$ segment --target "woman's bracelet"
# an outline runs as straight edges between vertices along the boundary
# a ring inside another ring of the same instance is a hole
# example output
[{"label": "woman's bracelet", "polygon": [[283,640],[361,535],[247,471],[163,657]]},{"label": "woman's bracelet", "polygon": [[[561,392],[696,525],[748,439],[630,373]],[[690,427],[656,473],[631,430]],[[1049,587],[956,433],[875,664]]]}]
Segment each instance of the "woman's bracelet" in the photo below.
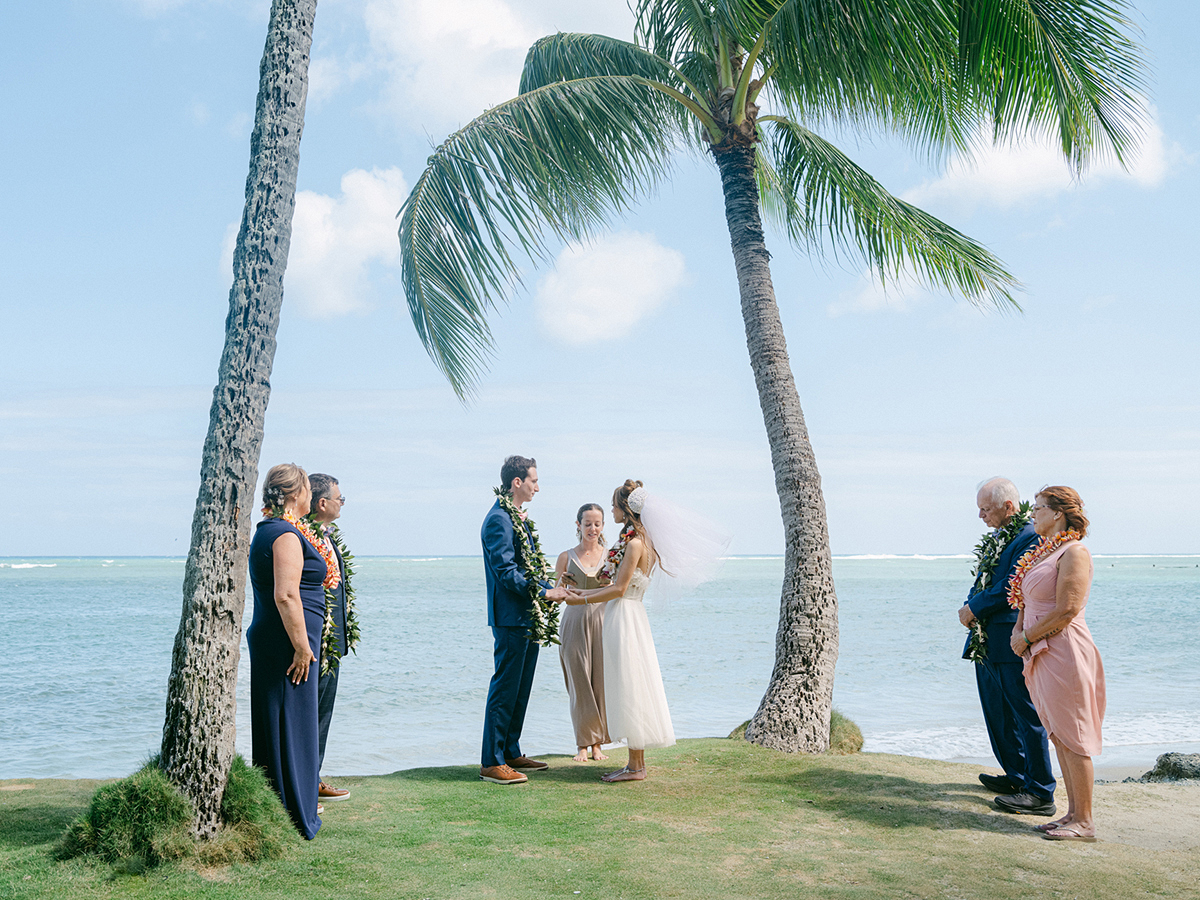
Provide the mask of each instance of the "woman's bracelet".
[{"label": "woman's bracelet", "polygon": [[1027,647],[1032,646],[1032,643],[1028,637],[1027,633],[1024,629],[1022,632],[1022,637]]}]

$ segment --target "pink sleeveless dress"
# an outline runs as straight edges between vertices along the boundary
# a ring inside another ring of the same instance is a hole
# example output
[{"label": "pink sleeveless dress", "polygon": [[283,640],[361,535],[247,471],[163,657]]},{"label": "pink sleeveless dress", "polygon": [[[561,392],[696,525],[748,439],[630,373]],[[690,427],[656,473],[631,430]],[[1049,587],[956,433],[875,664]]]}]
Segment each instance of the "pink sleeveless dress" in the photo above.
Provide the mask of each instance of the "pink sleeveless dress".
[{"label": "pink sleeveless dress", "polygon": [[[1081,611],[1060,633],[1034,643],[1024,661],[1024,674],[1031,698],[1042,722],[1055,743],[1083,756],[1098,756],[1102,749],[1101,727],[1106,704],[1103,664]],[[1059,558],[1073,542],[1069,542],[1036,565],[1026,574],[1022,586],[1025,602],[1023,626],[1027,631],[1034,629],[1039,620],[1049,615],[1055,607]]]}]

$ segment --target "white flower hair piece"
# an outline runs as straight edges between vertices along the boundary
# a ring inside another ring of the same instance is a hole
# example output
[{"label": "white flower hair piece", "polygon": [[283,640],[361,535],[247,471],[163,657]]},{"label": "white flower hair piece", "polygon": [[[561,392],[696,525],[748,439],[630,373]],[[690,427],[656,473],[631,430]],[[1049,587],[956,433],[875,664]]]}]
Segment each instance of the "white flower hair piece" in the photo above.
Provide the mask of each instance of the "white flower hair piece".
[{"label": "white flower hair piece", "polygon": [[636,514],[640,515],[646,502],[647,492],[644,487],[636,487],[629,495],[627,499],[627,504],[630,510]]}]

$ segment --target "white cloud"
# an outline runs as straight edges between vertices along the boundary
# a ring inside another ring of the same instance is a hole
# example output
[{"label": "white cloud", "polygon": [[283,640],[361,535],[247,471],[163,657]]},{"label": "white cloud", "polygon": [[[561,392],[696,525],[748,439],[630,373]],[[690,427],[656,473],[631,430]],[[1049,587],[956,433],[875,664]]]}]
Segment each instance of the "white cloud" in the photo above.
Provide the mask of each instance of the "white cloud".
[{"label": "white cloud", "polygon": [[[291,244],[285,282],[285,298],[306,316],[320,318],[339,316],[370,307],[372,266],[380,265],[399,270],[396,214],[408,194],[408,186],[399,168],[348,171],[341,179],[341,195],[335,198],[312,191],[297,191]],[[238,223],[229,225],[223,242],[222,269],[230,278]]]},{"label": "white cloud", "polygon": [[515,96],[525,53],[542,31],[502,0],[367,0],[363,16],[369,33],[373,63],[385,73],[384,105],[391,110],[416,110],[439,119],[439,124],[468,121],[488,107]]},{"label": "white cloud", "polygon": [[634,232],[619,232],[602,238],[590,244],[568,246],[558,256],[555,270],[542,278],[537,287],[535,302],[542,326],[547,333],[567,343],[579,343],[621,337],[630,333],[636,324],[662,306],[684,281],[686,264],[681,253],[658,243],[654,235]]},{"label": "white cloud", "polygon": [[840,295],[838,299],[827,307],[828,317],[837,317],[848,314],[877,312],[883,310],[906,312],[929,300],[933,295],[929,289],[913,272],[903,272],[897,277],[889,278],[885,286],[873,270],[868,270],[860,275],[854,287]]},{"label": "white cloud", "polygon": [[317,104],[358,82],[380,85],[375,112],[388,120],[411,123],[413,117],[436,133],[462,124],[489,108],[516,95],[525,54],[536,39],[559,30],[603,33],[626,39],[632,38],[633,16],[624,0],[592,0],[587,4],[563,3],[559,0],[353,0],[359,6],[367,36],[367,46],[314,58],[310,75],[310,101]]},{"label": "white cloud", "polygon": [[1070,189],[1085,188],[1116,181],[1131,182],[1145,188],[1157,187],[1166,176],[1171,162],[1182,153],[1178,145],[1168,144],[1152,107],[1147,112],[1147,128],[1140,149],[1126,170],[1114,159],[1102,159],[1088,169],[1081,179],[1075,179],[1052,140],[1045,136],[1010,145],[994,146],[983,137],[979,139],[981,149],[971,160],[958,155],[951,159],[941,177],[926,182],[904,194],[904,199],[917,204],[942,203],[969,210],[982,206],[1005,208],[1035,200],[1047,199]]}]

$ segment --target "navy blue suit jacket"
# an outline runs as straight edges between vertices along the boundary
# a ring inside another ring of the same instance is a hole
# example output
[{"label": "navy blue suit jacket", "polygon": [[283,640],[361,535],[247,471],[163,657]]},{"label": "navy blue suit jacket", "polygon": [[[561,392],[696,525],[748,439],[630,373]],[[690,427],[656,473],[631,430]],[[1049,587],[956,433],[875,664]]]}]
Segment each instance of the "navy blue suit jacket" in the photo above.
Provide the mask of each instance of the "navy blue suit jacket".
[{"label": "navy blue suit jacket", "polygon": [[[1018,616],[1018,610],[1011,608],[1007,603],[1008,584],[1019,560],[1039,539],[1031,521],[1006,546],[1000,555],[987,588],[980,591],[973,585],[968,595],[967,604],[984,627],[987,637],[987,652],[989,661],[1015,663],[1020,662],[1020,657],[1013,653],[1010,645],[1012,630]],[[967,654],[964,646],[964,659]]]},{"label": "navy blue suit jacket", "polygon": [[[517,564],[516,546],[512,520],[497,501],[485,517],[481,532],[487,592],[488,626],[531,627],[531,601],[528,591],[528,580]],[[543,592],[551,586],[542,582]]]}]

